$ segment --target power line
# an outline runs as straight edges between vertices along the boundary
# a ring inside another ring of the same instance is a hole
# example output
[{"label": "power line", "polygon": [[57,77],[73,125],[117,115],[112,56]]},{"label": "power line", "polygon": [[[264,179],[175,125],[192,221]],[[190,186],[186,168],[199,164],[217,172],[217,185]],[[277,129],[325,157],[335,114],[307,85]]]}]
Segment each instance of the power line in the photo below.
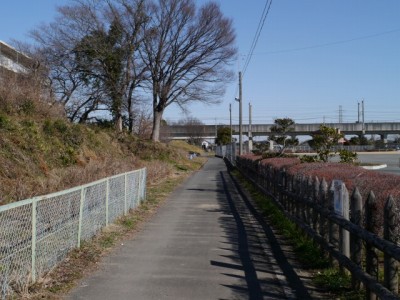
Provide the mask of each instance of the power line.
[{"label": "power line", "polygon": [[275,54],[284,53],[294,52],[312,49],[326,47],[342,44],[348,43],[360,40],[368,39],[380,36],[398,32],[400,31],[400,29],[396,29],[392,30],[369,35],[354,38],[345,40],[341,40],[327,43],[323,44],[319,44],[302,47],[297,48],[285,49],[273,51],[261,52],[255,54],[257,55]]},{"label": "power line", "polygon": [[256,32],[251,45],[250,48],[249,53],[246,58],[246,60],[244,66],[243,72],[245,72],[245,68],[246,69],[250,59],[250,55],[255,47],[258,33],[260,30],[262,25],[262,21],[267,10],[268,0],[267,1],[265,4],[261,17],[257,27]]},{"label": "power line", "polygon": [[262,13],[259,24],[258,25],[250,50],[245,62],[243,70],[243,78],[249,64],[256,46],[262,30],[264,26],[266,18],[270,10],[271,4],[272,4],[272,0],[269,1],[267,0]]}]

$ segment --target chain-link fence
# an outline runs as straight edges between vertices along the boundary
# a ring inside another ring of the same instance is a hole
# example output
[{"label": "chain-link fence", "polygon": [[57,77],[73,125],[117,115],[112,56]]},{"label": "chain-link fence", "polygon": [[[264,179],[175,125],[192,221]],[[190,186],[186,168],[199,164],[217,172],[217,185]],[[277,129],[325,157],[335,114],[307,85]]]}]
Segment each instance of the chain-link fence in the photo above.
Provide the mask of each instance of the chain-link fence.
[{"label": "chain-link fence", "polygon": [[63,260],[71,249],[80,247],[80,242],[91,238],[103,227],[115,221],[119,216],[127,214],[129,210],[137,207],[146,197],[146,168],[103,179],[92,183],[56,193],[25,200],[0,207],[0,283],[2,300],[15,291],[21,291]]}]

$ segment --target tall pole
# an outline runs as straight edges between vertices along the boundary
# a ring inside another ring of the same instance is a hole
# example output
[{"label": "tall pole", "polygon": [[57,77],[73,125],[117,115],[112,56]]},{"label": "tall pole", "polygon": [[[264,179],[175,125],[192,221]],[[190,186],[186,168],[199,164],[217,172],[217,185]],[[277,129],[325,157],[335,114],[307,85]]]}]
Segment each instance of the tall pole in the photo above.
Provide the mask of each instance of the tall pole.
[{"label": "tall pole", "polygon": [[231,103],[229,104],[230,120],[230,137],[231,135],[230,140],[232,144],[232,112]]},{"label": "tall pole", "polygon": [[251,154],[253,147],[252,128],[252,106],[250,102],[249,104],[249,122],[248,139],[249,137],[248,146],[249,149],[248,149]]},{"label": "tall pole", "polygon": [[243,136],[242,127],[242,74],[243,73],[239,72],[239,155],[242,155],[243,153],[243,139],[242,134]]},{"label": "tall pole", "polygon": [[217,122],[217,118],[215,118],[215,137],[217,138],[218,137]]},{"label": "tall pole", "polygon": [[365,121],[364,116],[365,118],[364,109],[364,100],[362,100],[362,133],[365,134]]}]

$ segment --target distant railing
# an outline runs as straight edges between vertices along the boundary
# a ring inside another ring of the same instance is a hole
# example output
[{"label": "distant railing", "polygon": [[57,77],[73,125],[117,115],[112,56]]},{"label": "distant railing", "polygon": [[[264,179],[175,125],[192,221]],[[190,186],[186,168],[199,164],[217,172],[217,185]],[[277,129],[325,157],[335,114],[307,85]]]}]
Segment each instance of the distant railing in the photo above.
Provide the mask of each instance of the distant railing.
[{"label": "distant railing", "polygon": [[[376,149],[378,149],[373,145],[337,145],[339,146],[335,146],[331,147],[331,151],[348,150],[348,151],[359,152],[372,151]],[[298,146],[290,147],[287,149],[293,152],[316,152],[313,148],[308,145],[300,145]]]},{"label": "distant railing", "polygon": [[[236,167],[265,193],[269,195],[287,216],[301,228],[329,254],[341,268],[345,268],[352,273],[352,289],[359,290],[363,284],[366,290],[368,299],[399,299],[398,263],[400,259],[398,212],[396,202],[389,196],[383,207],[379,207],[384,211],[380,213],[374,193],[370,193],[367,199],[362,199],[357,187],[350,196],[343,182],[333,180],[330,188],[324,179],[290,175],[286,173],[285,169],[278,170],[268,166],[257,165],[239,157],[236,160]],[[383,220],[381,225],[378,216],[383,213]],[[379,259],[379,252],[383,253],[383,258]],[[383,278],[377,275],[382,272]]]},{"label": "distant railing", "polygon": [[63,260],[72,249],[80,247],[81,241],[87,240],[94,236],[101,229],[138,206],[146,198],[146,168],[103,179],[92,183],[51,194],[0,206],[0,280],[1,296],[3,300],[16,291],[20,291],[30,283],[35,282],[42,276]]},{"label": "distant railing", "polygon": [[225,158],[234,165],[235,165],[236,158],[237,152],[236,154],[237,148],[237,147],[235,143],[231,143],[231,144],[216,146],[216,151],[215,149],[216,156],[220,157]]}]

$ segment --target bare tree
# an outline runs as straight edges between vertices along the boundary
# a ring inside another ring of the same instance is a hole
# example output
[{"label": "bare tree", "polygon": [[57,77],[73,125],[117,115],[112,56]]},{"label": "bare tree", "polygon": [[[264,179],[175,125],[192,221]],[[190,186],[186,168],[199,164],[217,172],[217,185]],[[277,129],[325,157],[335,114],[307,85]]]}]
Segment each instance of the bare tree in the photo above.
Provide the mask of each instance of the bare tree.
[{"label": "bare tree", "polygon": [[133,127],[135,134],[141,138],[148,139],[149,139],[151,135],[152,123],[151,112],[145,110],[139,109],[141,110],[137,110],[133,122],[134,120],[134,127]]},{"label": "bare tree", "polygon": [[152,139],[158,142],[163,113],[168,106],[174,103],[183,108],[187,104],[193,101],[199,101],[207,103],[219,103],[219,98],[224,92],[224,84],[232,78],[232,74],[227,67],[237,52],[234,46],[235,36],[231,21],[223,16],[218,5],[212,2],[206,4],[197,9],[193,0],[159,0],[148,5],[150,21],[143,24],[146,37],[140,51],[142,58],[150,72],[150,87],[152,95],[153,111],[153,124]]},{"label": "bare tree", "polygon": [[[40,50],[50,70],[50,78],[53,84],[54,90],[61,102],[66,105],[66,110],[71,120],[86,121],[91,113],[102,110],[111,112],[118,130],[122,130],[122,123],[123,115],[127,114],[128,118],[132,119],[133,100],[133,93],[135,89],[144,78],[144,69],[138,61],[137,49],[142,37],[141,31],[142,23],[148,19],[143,10],[145,0],[101,0],[97,1],[85,0],[77,0],[74,5],[59,7],[59,17],[51,25],[43,26],[32,33],[36,40],[41,45]],[[132,131],[133,124],[131,121],[129,126]]]},{"label": "bare tree", "polygon": [[55,21],[50,24],[41,26],[31,32],[32,37],[36,40],[38,47],[37,51],[49,71],[49,79],[53,93],[57,100],[64,105],[67,115],[71,121],[85,121],[90,113],[96,110],[101,102],[102,96],[99,92],[93,93],[92,89],[86,84],[77,71],[75,56],[72,50],[81,38],[97,28],[99,24],[97,15],[90,11],[89,7],[64,6],[57,9],[59,14]]}]

